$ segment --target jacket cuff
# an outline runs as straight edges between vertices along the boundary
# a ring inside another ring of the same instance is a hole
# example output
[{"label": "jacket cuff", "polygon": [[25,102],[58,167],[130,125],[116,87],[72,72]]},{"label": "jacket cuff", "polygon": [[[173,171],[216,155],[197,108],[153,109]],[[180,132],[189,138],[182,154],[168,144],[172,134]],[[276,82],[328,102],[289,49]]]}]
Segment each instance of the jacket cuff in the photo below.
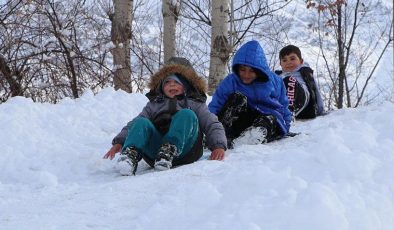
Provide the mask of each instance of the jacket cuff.
[{"label": "jacket cuff", "polygon": [[219,148],[224,149],[226,152],[227,148],[227,145],[222,143],[218,143],[216,144],[211,147],[210,148],[211,152],[212,151]]},{"label": "jacket cuff", "polygon": [[119,138],[115,137],[112,141],[112,145],[119,144],[121,144],[123,147],[123,140],[122,142],[121,138]]}]

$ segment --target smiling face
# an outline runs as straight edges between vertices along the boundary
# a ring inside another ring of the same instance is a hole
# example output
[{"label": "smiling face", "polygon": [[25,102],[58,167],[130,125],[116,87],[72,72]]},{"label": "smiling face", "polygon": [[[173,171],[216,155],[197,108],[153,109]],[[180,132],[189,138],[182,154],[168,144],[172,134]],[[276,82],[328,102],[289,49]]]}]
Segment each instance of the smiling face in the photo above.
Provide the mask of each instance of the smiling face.
[{"label": "smiling face", "polygon": [[184,86],[176,81],[177,80],[170,79],[165,81],[163,87],[163,91],[166,96],[170,98],[174,98],[175,96],[180,95],[184,93]]},{"label": "smiling face", "polygon": [[238,69],[239,75],[239,76],[241,80],[244,84],[251,84],[257,77],[257,75],[253,68],[244,65],[240,65]]},{"label": "smiling face", "polygon": [[284,72],[291,72],[295,70],[299,65],[303,64],[303,60],[298,57],[295,53],[291,53],[288,55],[283,56],[280,60],[280,64]]}]

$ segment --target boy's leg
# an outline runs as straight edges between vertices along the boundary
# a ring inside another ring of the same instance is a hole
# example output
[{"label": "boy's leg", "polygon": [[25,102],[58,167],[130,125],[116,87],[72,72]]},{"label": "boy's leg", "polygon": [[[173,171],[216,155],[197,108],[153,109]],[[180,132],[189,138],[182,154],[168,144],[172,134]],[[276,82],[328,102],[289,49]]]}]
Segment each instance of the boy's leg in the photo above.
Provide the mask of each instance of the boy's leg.
[{"label": "boy's leg", "polygon": [[296,118],[303,119],[308,119],[315,118],[318,114],[317,95],[316,91],[317,91],[315,82],[313,77],[311,76],[309,77],[304,77],[304,80],[306,85],[309,92],[309,101],[305,108],[298,114]]},{"label": "boy's leg", "polygon": [[175,145],[177,150],[177,157],[179,158],[183,157],[191,150],[197,139],[199,131],[199,124],[197,116],[192,110],[188,109],[182,109],[177,112],[172,118],[169,130],[164,136],[162,144],[169,143]]},{"label": "boy's leg", "polygon": [[172,118],[169,130],[164,136],[163,143],[158,151],[156,159],[154,165],[155,169],[160,170],[166,170],[172,167],[174,158],[177,159],[185,157],[189,153],[197,139],[199,131],[199,126],[198,119],[196,115],[192,110],[188,109],[182,109],[175,114]]},{"label": "boy's leg", "polygon": [[266,138],[265,136],[266,141],[263,142],[270,142],[274,140],[278,139],[282,136],[281,131],[277,123],[276,117],[272,115],[260,115],[254,120],[253,125],[253,127],[261,127],[265,129],[266,129]]},{"label": "boy's leg", "polygon": [[172,163],[172,167],[173,166],[188,164],[192,163],[198,160],[202,157],[203,153],[203,148],[204,150],[203,143],[203,134],[200,129],[198,136],[191,150],[185,154],[182,158],[174,158]]},{"label": "boy's leg", "polygon": [[221,110],[218,114],[218,120],[222,123],[225,130],[226,136],[228,140],[228,147],[231,148],[232,146],[232,140],[238,137],[242,131],[246,128],[244,124],[247,119],[247,112],[248,111],[247,104],[247,97],[240,93],[237,92],[230,95],[227,101]]},{"label": "boy's leg", "polygon": [[142,155],[153,161],[160,146],[162,138],[162,136],[157,130],[153,124],[149,119],[145,118],[136,118],[128,129],[128,135],[122,148],[122,152],[128,147],[133,147]]},{"label": "boy's leg", "polygon": [[238,144],[260,144],[265,143],[281,138],[281,132],[279,127],[276,122],[276,118],[272,115],[265,115],[259,114],[253,121],[252,125],[247,128],[241,133],[240,137],[234,141]]},{"label": "boy's leg", "polygon": [[121,174],[129,176],[131,175],[135,175],[138,165],[138,163],[143,157],[150,165],[153,160],[149,159],[155,154],[156,150],[160,144],[161,136],[152,123],[149,119],[143,118],[136,118],[133,122],[128,129],[128,135],[126,139],[122,149],[121,156],[118,160],[117,167]]}]

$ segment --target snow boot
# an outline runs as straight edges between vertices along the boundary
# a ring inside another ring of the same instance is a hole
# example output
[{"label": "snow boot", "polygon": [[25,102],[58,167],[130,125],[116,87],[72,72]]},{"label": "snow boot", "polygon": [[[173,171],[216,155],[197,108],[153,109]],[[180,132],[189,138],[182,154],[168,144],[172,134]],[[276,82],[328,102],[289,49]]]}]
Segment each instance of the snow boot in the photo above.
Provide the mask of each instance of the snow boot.
[{"label": "snow boot", "polygon": [[133,147],[128,147],[124,150],[122,151],[121,156],[118,160],[118,169],[121,175],[126,176],[136,175],[135,174],[138,166],[138,162],[142,159],[142,157],[135,148],[135,147],[131,146]]},{"label": "snow boot", "polygon": [[176,146],[172,144],[166,143],[167,144],[163,144],[160,148],[157,155],[154,166],[155,169],[161,171],[170,169],[172,166],[172,162],[174,157],[178,155]]},{"label": "snow boot", "polygon": [[264,127],[255,127],[251,126],[242,132],[240,136],[236,140],[235,138],[234,144],[239,145],[245,144],[248,145],[253,145],[267,143],[267,129]]},{"label": "snow boot", "polygon": [[274,140],[282,136],[278,130],[279,129],[277,124],[276,119],[273,115],[264,115],[257,117],[254,121],[252,127],[265,127],[266,131],[266,138],[265,136],[266,142],[263,143],[274,141],[272,140]]}]

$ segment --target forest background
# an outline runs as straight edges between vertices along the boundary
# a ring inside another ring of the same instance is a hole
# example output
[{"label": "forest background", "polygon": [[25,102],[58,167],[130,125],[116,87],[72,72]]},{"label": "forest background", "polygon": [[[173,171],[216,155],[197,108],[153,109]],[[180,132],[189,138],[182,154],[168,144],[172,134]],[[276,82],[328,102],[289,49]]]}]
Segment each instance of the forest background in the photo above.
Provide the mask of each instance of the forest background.
[{"label": "forest background", "polygon": [[87,90],[97,93],[103,88],[112,87],[129,92],[145,92],[147,79],[155,72],[173,55],[187,57],[200,75],[207,79],[210,95],[230,70],[231,59],[239,46],[252,39],[258,40],[264,48],[272,70],[279,68],[278,52],[284,45],[295,44],[301,48],[304,59],[314,69],[327,109],[352,107],[394,100],[393,53],[393,2],[389,0],[315,0],[192,0],[188,1],[174,0],[83,0],[62,1],[56,0],[0,0],[0,104],[15,96],[29,97],[34,101],[56,103],[65,97],[78,98]]}]

